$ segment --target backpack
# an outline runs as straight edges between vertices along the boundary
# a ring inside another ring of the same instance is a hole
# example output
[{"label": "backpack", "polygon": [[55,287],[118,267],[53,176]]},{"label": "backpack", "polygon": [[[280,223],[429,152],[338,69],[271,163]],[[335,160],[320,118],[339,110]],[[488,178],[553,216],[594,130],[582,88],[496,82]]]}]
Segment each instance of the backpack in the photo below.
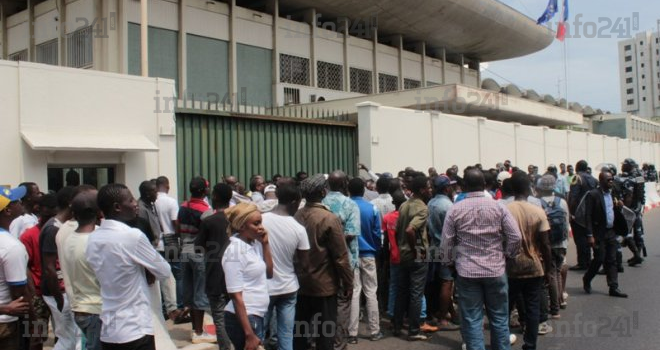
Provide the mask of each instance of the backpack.
[{"label": "backpack", "polygon": [[561,198],[556,196],[555,197],[553,203],[548,204],[546,201],[542,200],[541,201],[542,206],[546,214],[548,221],[550,225],[550,242],[553,244],[561,243],[563,241],[568,238],[566,234],[567,233],[566,220],[566,215],[565,211],[561,207]]}]

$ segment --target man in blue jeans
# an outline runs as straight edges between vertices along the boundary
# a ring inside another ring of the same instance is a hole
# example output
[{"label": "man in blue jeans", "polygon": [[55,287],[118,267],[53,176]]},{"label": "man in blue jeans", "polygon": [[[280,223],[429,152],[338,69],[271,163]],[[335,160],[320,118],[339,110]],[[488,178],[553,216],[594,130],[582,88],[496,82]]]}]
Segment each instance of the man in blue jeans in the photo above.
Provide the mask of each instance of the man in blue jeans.
[{"label": "man in blue jeans", "polygon": [[307,254],[310,248],[309,240],[305,228],[293,218],[299,206],[301,199],[301,194],[294,180],[290,178],[281,178],[277,184],[276,193],[278,200],[278,205],[270,212],[263,214],[262,218],[264,227],[268,232],[273,262],[273,278],[268,280],[268,289],[270,297],[270,302],[265,320],[270,320],[270,314],[276,310],[278,350],[293,350],[293,335],[297,295],[299,284],[294,267],[294,258],[304,264],[307,260]]},{"label": "man in blue jeans", "polygon": [[448,212],[443,226],[440,250],[440,259],[444,264],[454,263],[458,274],[456,282],[461,319],[461,334],[468,350],[484,350],[483,321],[484,305],[488,314],[491,334],[491,348],[497,350],[510,350],[508,292],[507,277],[505,273],[505,257],[515,257],[520,247],[521,235],[518,225],[509,211],[502,205],[484,195],[485,180],[481,169],[470,167],[464,173],[464,190],[467,194],[464,200],[454,205]]}]

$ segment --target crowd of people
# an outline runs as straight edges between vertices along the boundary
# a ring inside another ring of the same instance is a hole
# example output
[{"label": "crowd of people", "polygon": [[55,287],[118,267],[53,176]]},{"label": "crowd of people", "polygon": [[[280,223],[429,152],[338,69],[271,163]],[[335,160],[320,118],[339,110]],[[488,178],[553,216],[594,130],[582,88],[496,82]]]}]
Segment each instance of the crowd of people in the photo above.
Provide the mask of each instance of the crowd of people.
[{"label": "crowd of people", "polygon": [[[486,170],[479,164],[465,168],[460,177],[456,165],[441,174],[431,167],[426,174],[408,167],[397,174],[375,173],[360,163],[368,177],[349,177],[341,170],[310,176],[301,171],[292,177],[253,175],[247,191],[232,175],[211,187],[207,180],[197,176],[189,182],[187,200],[180,204],[169,193],[169,180],[163,176],[140,183],[138,200],[124,184],[110,184],[97,189],[90,185],[68,186],[54,193],[43,194],[35,182],[0,191],[0,350],[41,350],[51,322],[56,341],[53,350],[104,349],[156,350],[158,322],[168,318],[176,323],[191,323],[191,343],[217,343],[220,350],[269,348],[281,350],[343,350],[359,341],[359,320],[366,322],[366,339],[377,341],[389,334],[412,341],[429,339],[436,330],[461,331],[465,349],[484,349],[483,321],[487,314],[492,349],[508,349],[517,341],[516,330],[523,334],[522,349],[536,349],[537,336],[552,332],[552,323],[567,306],[566,282],[568,270],[583,271],[583,290],[591,294],[591,282],[598,273],[606,274],[610,297],[628,297],[619,287],[617,275],[623,271],[623,247],[630,249],[629,267],[642,264],[647,253],[643,238],[644,181],[658,181],[654,166],[625,159],[620,168],[606,163],[593,172],[584,159],[574,165],[548,166],[543,175],[531,164],[525,172],[506,161]],[[565,257],[571,233],[576,247],[578,265],[568,268]],[[212,316],[216,335],[209,334],[204,327],[204,313]],[[389,319],[389,332],[380,328]]]}]

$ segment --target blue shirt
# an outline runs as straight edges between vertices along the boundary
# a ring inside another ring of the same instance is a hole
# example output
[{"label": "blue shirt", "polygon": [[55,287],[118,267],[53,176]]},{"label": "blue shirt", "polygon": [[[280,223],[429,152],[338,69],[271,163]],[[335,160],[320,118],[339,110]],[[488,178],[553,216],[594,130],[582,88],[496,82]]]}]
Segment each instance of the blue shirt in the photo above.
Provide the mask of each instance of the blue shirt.
[{"label": "blue shirt", "polygon": [[614,217],[613,200],[610,192],[609,191],[607,192],[603,192],[603,196],[605,205],[606,214],[607,228],[613,228],[614,222]]},{"label": "blue shirt", "polygon": [[[356,203],[341,193],[334,191],[330,191],[323,200],[322,203],[328,207],[330,211],[339,217],[342,223],[344,230],[344,234],[347,236],[359,237],[361,232],[360,211]],[[348,244],[351,268],[355,269],[359,267],[359,246],[358,239],[354,238]]]},{"label": "blue shirt", "polygon": [[358,239],[359,251],[359,257],[374,257],[381,247],[381,217],[379,212],[375,205],[365,200],[363,197],[354,196],[350,198],[358,205],[360,213],[361,233]]},{"label": "blue shirt", "polygon": [[453,204],[451,200],[445,194],[438,194],[428,202],[428,208],[429,215],[428,220],[428,230],[431,241],[432,244],[439,247],[441,243],[442,232],[445,216]]}]

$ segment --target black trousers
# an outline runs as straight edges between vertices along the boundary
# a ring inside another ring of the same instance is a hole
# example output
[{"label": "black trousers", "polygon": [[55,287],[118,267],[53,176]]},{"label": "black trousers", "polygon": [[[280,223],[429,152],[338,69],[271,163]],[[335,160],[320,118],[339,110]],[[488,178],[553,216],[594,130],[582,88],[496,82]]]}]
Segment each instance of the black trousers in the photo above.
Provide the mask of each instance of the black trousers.
[{"label": "black trousers", "polygon": [[509,295],[510,305],[521,299],[522,301],[522,309],[518,311],[521,316],[520,322],[524,327],[524,342],[522,346],[523,350],[531,350],[536,349],[539,323],[542,322],[540,313],[541,307],[542,290],[544,287],[544,282],[543,277],[537,277],[533,278],[520,278],[522,279],[509,278]]},{"label": "black trousers", "polygon": [[317,297],[312,296],[298,295],[297,299],[294,330],[294,350],[306,350],[310,348],[309,342],[315,342],[317,350],[333,350],[337,319],[337,296]]},{"label": "black trousers", "polygon": [[586,267],[590,265],[591,259],[591,248],[590,248],[587,240],[586,229],[573,221],[571,221],[570,224],[573,235],[575,246],[576,244],[577,260],[577,264],[580,266]]},{"label": "black trousers", "polygon": [[153,335],[145,335],[145,336],[136,340],[126,343],[119,344],[111,343],[101,342],[101,346],[103,350],[156,350],[155,345],[155,340]]},{"label": "black trousers", "polygon": [[584,276],[587,281],[589,282],[595,277],[601,266],[604,266],[607,278],[607,283],[610,289],[618,289],[618,274],[616,262],[617,250],[619,245],[616,239],[616,235],[614,231],[609,229],[603,238],[596,238],[594,250],[594,258]]}]

